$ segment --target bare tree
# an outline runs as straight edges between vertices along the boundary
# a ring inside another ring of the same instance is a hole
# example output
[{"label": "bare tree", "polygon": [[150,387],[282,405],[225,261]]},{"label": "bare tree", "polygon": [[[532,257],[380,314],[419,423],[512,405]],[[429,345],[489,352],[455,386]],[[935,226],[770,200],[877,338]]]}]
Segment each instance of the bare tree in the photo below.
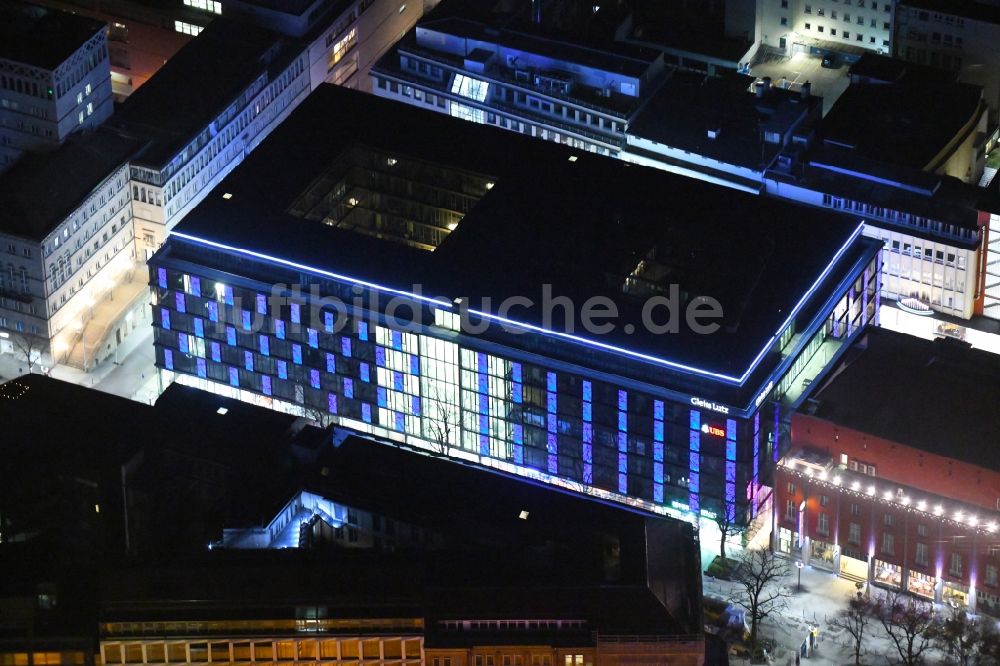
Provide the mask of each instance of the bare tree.
[{"label": "bare tree", "polygon": [[732,601],[746,611],[750,619],[750,648],[752,653],[756,652],[758,641],[758,631],[761,620],[785,607],[789,593],[780,583],[791,574],[787,561],[767,549],[745,550],[739,557],[733,573],[733,580],[737,583]]},{"label": "bare tree", "polygon": [[899,592],[895,592],[887,595],[885,604],[880,612],[880,622],[892,645],[895,649],[903,666],[918,666],[924,663],[925,655],[931,647],[938,628],[938,623],[929,604],[918,601]]},{"label": "bare tree", "polygon": [[40,358],[42,350],[44,349],[46,343],[46,339],[39,335],[32,333],[18,333],[12,335],[10,339],[13,346],[18,356],[24,359],[27,366],[28,373],[32,372],[36,362],[36,358]]},{"label": "bare tree", "polygon": [[959,666],[977,666],[985,661],[980,657],[980,648],[985,642],[987,631],[981,623],[977,622],[961,609],[955,609],[949,617],[941,622],[934,636],[934,642],[940,650],[946,653]]},{"label": "bare tree", "polygon": [[838,612],[837,616],[832,620],[831,626],[844,630],[851,638],[852,643],[851,647],[854,657],[854,665],[861,665],[861,657],[868,653],[864,646],[865,638],[868,634],[868,627],[871,621],[870,612],[870,605],[859,593],[848,596],[847,607]]},{"label": "bare tree", "polygon": [[449,403],[442,398],[436,386],[432,386],[428,392],[428,398],[423,402],[425,412],[426,434],[431,440],[435,447],[434,452],[443,455],[447,455],[449,447],[455,444],[459,433],[459,425],[456,410],[450,408]]},{"label": "bare tree", "polygon": [[739,534],[743,531],[744,527],[737,522],[735,518],[735,512],[723,506],[722,510],[716,512],[714,520],[720,531],[720,556],[724,561],[726,558],[726,543],[729,537]]}]

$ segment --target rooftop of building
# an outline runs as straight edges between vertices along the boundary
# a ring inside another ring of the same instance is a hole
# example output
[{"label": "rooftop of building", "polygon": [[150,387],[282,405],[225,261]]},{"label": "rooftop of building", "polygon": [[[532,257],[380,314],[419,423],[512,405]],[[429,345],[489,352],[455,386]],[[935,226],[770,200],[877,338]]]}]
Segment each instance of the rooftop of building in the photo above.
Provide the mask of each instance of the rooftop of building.
[{"label": "rooftop of building", "polygon": [[991,445],[1000,429],[1000,413],[995,407],[1000,399],[1000,357],[989,352],[969,348],[961,342],[946,338],[930,341],[878,328],[869,330],[864,341],[858,342],[842,368],[835,371],[815,395],[814,415],[843,426],[908,446],[1000,472],[1000,450]]},{"label": "rooftop of building", "polygon": [[[614,300],[623,325],[602,336],[584,333],[577,310],[570,325],[587,338],[737,377],[743,375],[801,302],[803,309],[795,313],[802,326],[848,269],[875,252],[867,241],[853,242],[857,226],[835,214],[755,196],[513,134],[327,85],[317,90],[207,199],[182,222],[168,253],[199,252],[181,241],[186,235],[412,291],[414,283],[422,285],[424,293],[470,298],[473,307],[492,296],[492,310],[507,296],[528,296],[535,306],[516,309],[517,320],[542,326],[542,284],[552,284],[552,294],[568,296],[579,304],[598,294]],[[433,252],[324,224],[288,212],[347,152],[363,144],[368,150],[481,174],[492,179],[481,198]],[[703,294],[717,299],[723,308],[722,330],[712,335],[697,335],[682,323],[678,334],[656,335],[642,327],[641,309],[647,298],[674,283],[690,297]],[[573,353],[572,362],[579,362],[580,352],[548,344],[546,354]],[[549,328],[568,333],[568,326],[550,324]]]},{"label": "rooftop of building", "polygon": [[142,145],[139,140],[117,133],[100,129],[93,132],[79,132],[71,134],[61,146],[52,152],[26,154],[0,178],[0,232],[40,242],[69,216],[97,188]]},{"label": "rooftop of building", "polygon": [[969,19],[996,24],[1000,24],[1000,6],[994,2],[975,0],[905,0],[900,3],[900,7],[911,7],[937,13],[959,16]]},{"label": "rooftop of building", "polygon": [[771,86],[760,98],[750,91],[754,78],[737,74],[712,77],[698,73],[675,70],[629,125],[629,134],[722,162],[752,169],[761,169],[770,164],[784,145],[780,142],[765,142],[764,131],[774,131],[785,135],[790,128],[809,114],[818,112],[822,104],[821,98],[809,96],[803,99],[800,94]]},{"label": "rooftop of building", "polygon": [[0,5],[0,58],[31,65],[49,70],[55,69],[92,37],[108,27],[104,22],[71,13],[12,0],[1,0]]},{"label": "rooftop of building", "polygon": [[107,123],[149,140],[148,144],[137,160],[154,168],[162,168],[235,102],[239,94],[265,73],[276,74],[275,61],[291,57],[280,35],[269,30],[219,17],[214,19],[197,37],[189,42],[122,104]]},{"label": "rooftop of building", "polygon": [[[969,84],[935,80],[907,67],[903,73],[894,77],[892,83],[871,83],[853,82],[837,100],[824,118],[818,129],[826,145],[850,151],[871,159],[919,169],[935,169],[934,159],[949,145],[971,127],[985,108],[981,87]],[[882,63],[889,58],[873,55],[863,57],[861,71],[884,76],[893,76],[894,63]]]},{"label": "rooftop of building", "polygon": [[706,3],[699,0],[630,0],[632,28],[626,37],[637,41],[670,50],[692,53],[737,64],[752,46],[752,39],[726,35],[724,3]]}]

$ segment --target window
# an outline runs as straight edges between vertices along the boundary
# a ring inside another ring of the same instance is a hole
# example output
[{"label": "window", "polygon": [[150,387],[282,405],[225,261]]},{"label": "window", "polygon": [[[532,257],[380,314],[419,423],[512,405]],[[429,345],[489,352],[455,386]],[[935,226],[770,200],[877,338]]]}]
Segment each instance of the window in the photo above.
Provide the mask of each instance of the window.
[{"label": "window", "polygon": [[203,29],[202,27],[194,25],[184,22],[175,20],[174,27],[176,32],[193,36],[200,34]]},{"label": "window", "polygon": [[927,536],[928,532],[927,526],[924,524],[918,524],[917,529],[918,536],[925,537]]},{"label": "window", "polygon": [[882,553],[889,555],[894,555],[894,535],[890,533],[884,533],[882,540]]},{"label": "window", "polygon": [[789,482],[787,485],[787,493],[790,495],[795,495],[796,493],[796,487],[793,482]]},{"label": "window", "polygon": [[985,585],[992,587],[996,587],[998,584],[998,567],[993,564],[987,564],[985,572]]},{"label": "window", "polygon": [[915,558],[915,563],[920,566],[928,566],[928,548],[927,544],[918,542],[916,545]]},{"label": "window", "polygon": [[888,527],[893,527],[895,524],[894,515],[887,512],[884,516],[884,525]]},{"label": "window", "polygon": [[804,8],[804,13],[809,14],[813,13],[812,12],[812,8],[811,5],[805,5]]},{"label": "window", "polygon": [[861,509],[860,505],[856,503],[852,503],[850,508],[851,516],[861,516]]},{"label": "window", "polygon": [[829,505],[829,497],[825,495],[821,495],[819,500],[820,502],[820,506],[825,507]]},{"label": "window", "polygon": [[817,531],[819,534],[828,535],[829,533],[829,518],[827,512],[821,512],[818,518]]},{"label": "window", "polygon": [[788,521],[792,521],[796,520],[797,516],[797,509],[794,500],[788,499],[786,503],[785,519]]},{"label": "window", "polygon": [[962,555],[958,553],[952,553],[950,558],[949,575],[956,577],[961,577],[963,574],[963,564]]},{"label": "window", "polygon": [[807,22],[804,25],[805,29],[811,29],[811,24]]},{"label": "window", "polygon": [[780,19],[780,23],[782,26],[786,26],[788,25],[788,21],[787,17],[781,17]]},{"label": "window", "polygon": [[861,527],[859,523],[853,523],[849,523],[848,543],[856,545],[860,545],[861,537]]}]

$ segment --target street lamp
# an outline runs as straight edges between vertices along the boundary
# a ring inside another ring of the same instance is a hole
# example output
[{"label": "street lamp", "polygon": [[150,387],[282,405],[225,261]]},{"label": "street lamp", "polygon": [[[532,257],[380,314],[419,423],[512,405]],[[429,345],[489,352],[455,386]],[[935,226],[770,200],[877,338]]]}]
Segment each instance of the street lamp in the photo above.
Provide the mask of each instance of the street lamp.
[{"label": "street lamp", "polygon": [[801,583],[801,576],[802,570],[804,566],[803,562],[797,561],[795,564],[798,571],[798,576],[797,591],[801,591],[802,588]]}]

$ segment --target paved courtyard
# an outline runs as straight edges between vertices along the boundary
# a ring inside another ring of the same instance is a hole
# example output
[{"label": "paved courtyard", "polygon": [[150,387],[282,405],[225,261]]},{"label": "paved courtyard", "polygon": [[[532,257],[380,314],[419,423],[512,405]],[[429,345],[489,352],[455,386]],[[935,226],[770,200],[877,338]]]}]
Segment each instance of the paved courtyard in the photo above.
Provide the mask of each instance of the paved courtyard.
[{"label": "paved courtyard", "polygon": [[760,61],[751,67],[751,75],[758,78],[771,77],[773,86],[798,90],[803,82],[810,81],[812,94],[823,97],[823,114],[826,115],[836,100],[846,89],[849,83],[848,68],[845,64],[835,68],[822,68],[820,57],[803,53],[799,53],[789,58],[772,54],[764,55]]}]

